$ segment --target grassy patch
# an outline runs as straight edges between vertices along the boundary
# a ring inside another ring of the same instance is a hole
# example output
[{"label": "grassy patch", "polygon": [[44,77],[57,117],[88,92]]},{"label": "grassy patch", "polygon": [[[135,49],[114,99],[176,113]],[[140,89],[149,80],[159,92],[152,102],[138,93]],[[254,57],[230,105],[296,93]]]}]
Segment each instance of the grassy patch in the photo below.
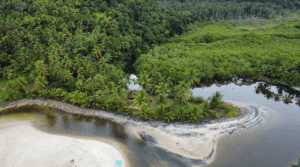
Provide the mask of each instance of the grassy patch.
[{"label": "grassy patch", "polygon": [[238,117],[241,113],[239,108],[232,105],[228,103],[223,103],[223,111],[220,116],[221,117]]}]

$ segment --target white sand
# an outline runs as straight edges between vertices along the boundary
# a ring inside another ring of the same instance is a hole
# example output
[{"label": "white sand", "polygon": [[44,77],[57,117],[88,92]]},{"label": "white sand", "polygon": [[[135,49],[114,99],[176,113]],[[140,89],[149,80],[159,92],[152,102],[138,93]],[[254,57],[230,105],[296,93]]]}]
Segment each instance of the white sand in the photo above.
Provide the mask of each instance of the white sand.
[{"label": "white sand", "polygon": [[3,167],[71,167],[75,166],[78,167],[114,167],[117,160],[122,160],[122,167],[125,167],[124,159],[119,151],[115,148],[107,144],[98,141],[79,139],[44,133],[37,130],[32,127],[29,122],[18,121],[16,122],[8,122],[0,124],[0,166]]},{"label": "white sand", "polygon": [[140,132],[144,131],[148,134],[152,135],[157,141],[156,146],[160,147],[169,151],[173,153],[187,157],[191,159],[205,159],[212,151],[215,147],[215,142],[212,140],[218,136],[219,131],[211,132],[210,136],[207,136],[206,139],[194,137],[179,137],[175,135],[170,134],[158,129],[147,127],[136,127],[136,129]]},{"label": "white sand", "polygon": [[148,123],[138,123],[131,128],[137,131],[135,135],[138,139],[140,133],[144,133],[150,135],[156,139],[156,143],[153,145],[160,147],[169,151],[187,158],[201,160],[206,163],[209,163],[213,161],[216,150],[216,145],[218,137],[225,134],[229,134],[229,132],[236,133],[240,130],[250,128],[259,124],[264,120],[266,113],[267,108],[253,104],[240,102],[234,102],[235,105],[241,108],[246,112],[247,111],[249,113],[237,118],[231,118],[213,122],[206,124],[197,125],[193,124],[183,124],[177,123],[167,124],[157,123],[158,127],[153,127],[146,124]]}]

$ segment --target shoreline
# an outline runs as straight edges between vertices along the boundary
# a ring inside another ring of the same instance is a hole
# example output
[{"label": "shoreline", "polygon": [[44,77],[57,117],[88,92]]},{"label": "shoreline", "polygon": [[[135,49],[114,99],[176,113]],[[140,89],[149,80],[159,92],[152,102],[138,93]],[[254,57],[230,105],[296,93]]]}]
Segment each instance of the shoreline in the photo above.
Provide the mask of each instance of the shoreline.
[{"label": "shoreline", "polygon": [[[190,164],[199,165],[207,164],[213,160],[216,148],[216,143],[219,136],[243,129],[248,129],[262,122],[265,114],[260,108],[253,106],[248,106],[243,104],[232,103],[236,106],[241,108],[242,112],[241,116],[233,118],[222,118],[194,124],[188,123],[177,123],[177,122],[168,124],[163,122],[147,121],[142,121],[140,122],[135,120],[130,117],[119,114],[112,113],[101,110],[91,109],[77,106],[59,101],[47,99],[21,99],[23,100],[13,101],[0,105],[0,112],[7,109],[29,105],[36,105],[54,108],[61,110],[68,113],[100,117],[119,123],[128,128],[137,139],[141,139],[150,144],[154,145],[172,153],[174,153],[174,156],[185,157],[184,159]],[[231,103],[233,102],[227,101]]]}]

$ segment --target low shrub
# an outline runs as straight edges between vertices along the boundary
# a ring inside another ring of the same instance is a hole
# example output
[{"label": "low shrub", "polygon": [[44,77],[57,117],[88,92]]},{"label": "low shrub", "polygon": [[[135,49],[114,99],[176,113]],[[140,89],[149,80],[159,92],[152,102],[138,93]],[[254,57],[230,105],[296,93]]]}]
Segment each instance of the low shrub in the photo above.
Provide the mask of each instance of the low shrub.
[{"label": "low shrub", "polygon": [[205,102],[204,101],[203,97],[199,96],[201,97],[193,97],[192,102],[201,104],[201,103]]}]

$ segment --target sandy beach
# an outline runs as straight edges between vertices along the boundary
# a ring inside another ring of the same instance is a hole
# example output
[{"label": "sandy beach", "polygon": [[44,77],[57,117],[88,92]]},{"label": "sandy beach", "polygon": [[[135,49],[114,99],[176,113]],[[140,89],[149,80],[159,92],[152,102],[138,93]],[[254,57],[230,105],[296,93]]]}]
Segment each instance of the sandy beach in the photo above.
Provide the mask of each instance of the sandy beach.
[{"label": "sandy beach", "polygon": [[52,167],[110,167],[115,166],[116,160],[122,160],[122,167],[125,167],[125,163],[121,153],[117,149],[110,145],[102,142],[75,138],[49,134],[36,130],[29,122],[21,121],[15,121],[11,122],[1,122],[0,127],[0,157],[1,167]]}]

